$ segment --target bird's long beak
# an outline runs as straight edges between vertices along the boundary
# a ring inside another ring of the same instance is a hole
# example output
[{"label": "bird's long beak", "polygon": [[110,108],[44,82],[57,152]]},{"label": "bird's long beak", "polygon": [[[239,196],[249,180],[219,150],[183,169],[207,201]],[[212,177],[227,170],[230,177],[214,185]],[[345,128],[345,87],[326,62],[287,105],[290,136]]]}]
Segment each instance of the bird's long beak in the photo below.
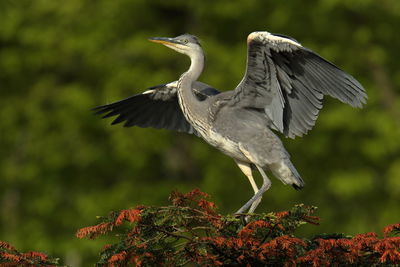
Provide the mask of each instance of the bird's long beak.
[{"label": "bird's long beak", "polygon": [[174,45],[179,44],[179,42],[173,38],[159,37],[152,37],[148,39],[150,40],[149,41],[157,43],[160,43],[166,45]]}]

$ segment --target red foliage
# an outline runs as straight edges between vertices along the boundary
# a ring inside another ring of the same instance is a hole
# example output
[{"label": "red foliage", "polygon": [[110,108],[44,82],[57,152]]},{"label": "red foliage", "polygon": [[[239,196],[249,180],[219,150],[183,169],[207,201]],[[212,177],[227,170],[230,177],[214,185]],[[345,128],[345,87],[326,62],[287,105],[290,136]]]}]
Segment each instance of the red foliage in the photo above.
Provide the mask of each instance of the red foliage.
[{"label": "red foliage", "polygon": [[54,266],[58,265],[58,260],[54,259],[50,259],[48,256],[43,253],[39,252],[34,252],[34,251],[23,253],[19,252],[12,246],[6,242],[0,240],[0,266],[40,266]]},{"label": "red foliage", "polygon": [[22,257],[29,258],[37,258],[42,261],[46,260],[47,259],[47,255],[43,254],[45,253],[31,251],[26,253],[21,254]]},{"label": "red foliage", "polygon": [[375,233],[358,234],[353,238],[325,239],[317,239],[318,246],[315,248],[306,252],[306,254],[298,259],[298,262],[311,263],[315,266],[327,265],[332,263],[355,264],[368,263],[372,265],[381,263],[400,264],[400,237],[395,237],[379,239]]},{"label": "red foliage", "polygon": [[283,211],[279,212],[276,212],[276,216],[279,218],[282,218],[289,215],[289,212],[287,211]]},{"label": "red foliage", "polygon": [[195,189],[185,194],[183,194],[179,192],[176,191],[171,193],[169,199],[175,207],[176,206],[181,206],[186,204],[191,201],[198,202],[198,199],[207,198],[209,197],[209,195],[203,192],[202,193],[199,189]]},{"label": "red foliage", "polygon": [[13,254],[12,254],[5,252],[1,252],[0,254],[0,258],[8,260],[12,262],[19,263],[21,260],[22,259],[21,256]]},{"label": "red foliage", "polygon": [[203,198],[209,198],[209,195],[203,192],[202,193],[199,189],[195,189],[185,194],[183,194],[179,192],[173,192],[169,198],[173,205],[178,207],[181,206],[188,206],[197,207],[201,208],[201,211],[206,213],[207,214],[212,215],[216,215],[216,207],[215,203],[208,201]]},{"label": "red foliage", "polygon": [[124,251],[123,250],[122,252],[112,255],[110,259],[109,258],[108,263],[110,263],[112,265],[118,262],[124,261],[127,255],[128,254]]},{"label": "red foliage", "polygon": [[131,223],[136,222],[138,222],[140,218],[140,209],[130,209],[126,210],[122,210],[118,216],[115,222],[116,227],[117,226],[123,224],[124,221],[127,221]]},{"label": "red foliage", "polygon": [[[127,222],[127,227],[122,228],[126,232],[118,235],[120,239],[118,243],[105,245],[101,253],[101,258],[97,265],[110,267],[123,266],[184,266],[191,262],[203,266],[301,266],[400,266],[400,224],[392,224],[383,229],[384,238],[379,238],[376,233],[359,234],[353,237],[336,234],[319,236],[312,239],[301,238],[294,236],[294,231],[301,225],[307,223],[318,225],[319,218],[311,215],[316,208],[298,205],[288,211],[265,214],[247,214],[240,217],[224,216],[217,213],[215,204],[205,199],[208,195],[196,189],[186,194],[175,192],[169,197],[173,205],[164,207],[138,207],[111,213],[97,225],[83,228],[77,231],[76,235],[79,239],[85,237],[92,239],[109,232]],[[0,266],[58,266],[58,260],[39,252],[30,252],[22,253],[6,242],[0,241]]]},{"label": "red foliage", "polygon": [[82,238],[87,237],[91,239],[95,239],[98,236],[106,233],[107,232],[112,230],[113,226],[113,224],[108,222],[104,223],[101,223],[97,225],[93,226],[91,226],[79,229],[76,234],[76,235],[78,238]]},{"label": "red foliage", "polygon": [[0,249],[15,250],[15,247],[12,246],[6,242],[2,241],[0,241]]},{"label": "red foliage", "polygon": [[392,224],[385,227],[383,231],[384,232],[384,236],[387,237],[391,234],[396,233],[400,233],[400,223],[396,224]]},{"label": "red foliage", "polygon": [[78,230],[76,234],[77,238],[83,238],[87,237],[91,239],[95,239],[100,235],[102,235],[112,230],[115,226],[119,226],[126,221],[130,223],[138,222],[140,219],[140,215],[141,211],[144,207],[140,205],[138,208],[132,209],[123,210],[118,213],[112,213],[112,221],[104,222],[94,226],[85,227]]},{"label": "red foliage", "polygon": [[193,262],[202,266],[297,266],[360,265],[369,266],[382,264],[389,265],[400,264],[400,237],[394,235],[399,234],[400,224],[393,224],[384,229],[385,238],[380,238],[374,233],[359,234],[353,237],[346,237],[342,235],[320,236],[310,240],[294,236],[294,230],[304,223],[318,224],[319,218],[311,215],[315,208],[298,205],[289,211],[258,215],[247,215],[248,224],[244,218],[236,218],[228,216],[223,216],[217,213],[215,204],[205,199],[208,195],[196,189],[186,194],[175,192],[171,194],[170,199],[172,206],[162,207],[139,207],[135,209],[130,209],[111,214],[105,221],[96,226],[84,228],[78,231],[77,236],[82,237],[94,238],[109,231],[125,222],[129,222],[132,226],[125,235],[120,235],[121,239],[119,243],[105,246],[98,266],[124,266],[132,263],[138,266],[156,266],[160,265],[173,266],[182,266],[188,263]]},{"label": "red foliage", "polygon": [[259,228],[268,228],[272,225],[270,223],[263,220],[259,220],[251,222],[245,226],[239,231],[238,236],[243,239],[248,239],[248,238],[253,236],[254,235],[254,231]]},{"label": "red foliage", "polygon": [[104,245],[102,251],[103,249],[103,251],[111,248],[113,246],[111,244],[108,244]]}]

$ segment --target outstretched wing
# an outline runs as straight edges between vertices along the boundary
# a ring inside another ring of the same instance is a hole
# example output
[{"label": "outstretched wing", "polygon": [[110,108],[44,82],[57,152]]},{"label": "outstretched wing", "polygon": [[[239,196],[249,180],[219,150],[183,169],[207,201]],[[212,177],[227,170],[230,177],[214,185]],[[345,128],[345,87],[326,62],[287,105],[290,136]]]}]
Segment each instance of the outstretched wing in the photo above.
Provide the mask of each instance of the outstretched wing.
[{"label": "outstretched wing", "polygon": [[246,73],[234,92],[231,100],[231,104],[250,108],[263,109],[271,120],[272,126],[289,137],[301,136],[313,127],[318,116],[319,111],[322,107],[322,100],[324,95],[328,95],[354,107],[361,107],[366,101],[367,96],[361,84],[350,75],[341,70],[312,51],[304,47],[293,38],[267,32],[253,32],[248,37],[248,52]]},{"label": "outstretched wing", "polygon": [[[112,123],[113,124],[124,122],[124,127],[138,126],[145,128],[149,127],[161,129],[161,128],[189,133],[195,133],[195,131],[189,122],[185,118],[179,106],[177,95],[177,81],[171,83],[155,86],[140,94],[135,95],[120,101],[94,108],[97,114],[105,114],[103,118],[118,116]],[[194,82],[193,89],[199,100],[203,100],[212,95],[218,94],[220,92],[201,82]]]}]

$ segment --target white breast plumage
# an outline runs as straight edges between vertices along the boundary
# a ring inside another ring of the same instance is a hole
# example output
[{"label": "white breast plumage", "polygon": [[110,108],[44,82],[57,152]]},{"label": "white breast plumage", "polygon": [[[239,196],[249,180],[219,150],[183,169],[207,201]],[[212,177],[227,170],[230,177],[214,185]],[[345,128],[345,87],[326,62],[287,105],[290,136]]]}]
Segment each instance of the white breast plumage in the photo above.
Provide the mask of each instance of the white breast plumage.
[{"label": "white breast plumage", "polygon": [[205,137],[203,137],[208,143],[217,148],[225,154],[234,158],[238,158],[238,154],[242,154],[239,148],[237,143],[222,135],[210,129],[209,134]]}]

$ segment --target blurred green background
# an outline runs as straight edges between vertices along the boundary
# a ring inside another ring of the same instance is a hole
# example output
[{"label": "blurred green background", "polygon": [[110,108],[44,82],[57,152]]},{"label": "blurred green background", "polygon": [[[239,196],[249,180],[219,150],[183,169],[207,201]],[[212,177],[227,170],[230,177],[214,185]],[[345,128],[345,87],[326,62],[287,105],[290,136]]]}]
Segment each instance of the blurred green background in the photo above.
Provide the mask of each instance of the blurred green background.
[{"label": "blurred green background", "polygon": [[295,165],[307,183],[305,189],[298,192],[274,179],[272,188],[266,193],[258,212],[286,210],[296,203],[303,203],[320,207],[316,214],[323,218],[319,227],[305,226],[301,235],[308,236],[324,232],[344,232],[348,234],[380,230],[386,225],[400,221],[400,7],[399,0],[256,1],[217,1],[77,0],[61,1],[41,0],[0,0],[0,239],[11,243],[23,251],[32,250],[43,251],[61,258],[63,263],[73,266],[87,266],[94,263],[102,245],[113,241],[103,237],[99,241],[77,240],[73,235],[78,228],[97,223],[95,216],[137,205],[165,205],[171,190],[187,191],[197,187],[210,194],[223,214],[233,212],[252,196],[251,186],[232,160],[194,136],[160,130],[109,126],[110,120],[101,120],[89,111],[92,107],[121,99],[140,92],[150,86],[176,80],[188,67],[189,59],[160,45],[149,43],[146,38],[153,36],[174,36],[187,32],[200,36],[207,56],[206,67],[201,80],[221,90],[232,90],[240,81],[245,69],[247,35],[256,29],[290,35],[356,77],[366,88],[370,99],[363,110],[354,109],[328,97],[315,127],[307,136],[293,140],[282,137]]}]

